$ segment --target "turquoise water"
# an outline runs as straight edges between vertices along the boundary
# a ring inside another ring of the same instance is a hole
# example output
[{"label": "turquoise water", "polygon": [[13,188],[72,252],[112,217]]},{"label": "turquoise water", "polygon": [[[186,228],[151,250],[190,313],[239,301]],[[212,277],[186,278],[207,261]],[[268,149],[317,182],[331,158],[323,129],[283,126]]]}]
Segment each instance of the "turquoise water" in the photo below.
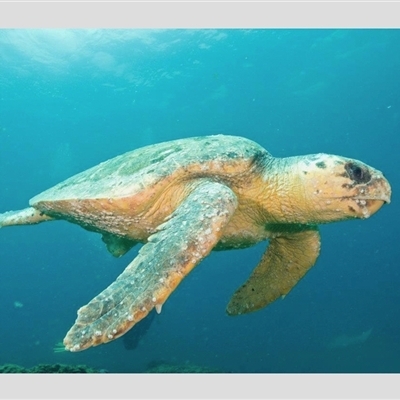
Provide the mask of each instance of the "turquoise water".
[{"label": "turquoise water", "polygon": [[230,372],[400,372],[400,283],[398,237],[400,213],[396,192],[399,184],[400,114],[400,31],[394,30],[0,30],[0,212],[26,207],[30,198],[73,174],[126,151],[157,142],[186,137],[222,133],[245,136],[258,142],[276,157],[323,152],[357,158],[384,172],[394,191],[392,202],[370,219],[321,226],[322,250],[316,265],[286,297],[258,312],[238,317],[228,317],[224,310],[233,292],[244,282],[264,252],[266,242],[249,249],[212,253],[182,283],[165,304],[162,311],[135,339],[134,329],[124,338],[79,353],[53,352],[75,320],[76,310],[109,285],[135,256],[137,247],[118,260],[109,255],[99,236],[62,221],[33,226],[8,228],[0,230],[0,310],[2,317],[2,339],[0,343],[0,364],[13,363],[28,367],[41,363],[83,364],[112,372],[144,372],[149,366],[162,362],[177,365],[196,365]]}]

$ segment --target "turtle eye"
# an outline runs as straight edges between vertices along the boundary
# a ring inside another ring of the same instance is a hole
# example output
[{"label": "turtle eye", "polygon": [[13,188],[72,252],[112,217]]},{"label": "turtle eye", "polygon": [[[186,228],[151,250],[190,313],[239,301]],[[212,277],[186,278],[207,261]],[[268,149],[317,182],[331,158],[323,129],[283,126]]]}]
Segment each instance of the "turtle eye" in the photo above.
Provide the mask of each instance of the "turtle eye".
[{"label": "turtle eye", "polygon": [[371,175],[369,171],[364,167],[352,162],[348,162],[345,166],[345,169],[351,179],[357,183],[366,183],[370,181],[371,177]]}]

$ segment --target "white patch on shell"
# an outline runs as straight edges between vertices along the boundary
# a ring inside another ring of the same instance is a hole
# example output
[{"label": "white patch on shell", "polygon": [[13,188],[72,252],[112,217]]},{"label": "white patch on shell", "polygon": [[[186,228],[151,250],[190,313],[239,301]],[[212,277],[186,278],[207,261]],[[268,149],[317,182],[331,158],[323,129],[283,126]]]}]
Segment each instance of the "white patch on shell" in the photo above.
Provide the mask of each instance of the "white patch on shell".
[{"label": "white patch on shell", "polygon": [[156,304],[155,307],[157,314],[160,314],[162,309],[162,304]]},{"label": "white patch on shell", "polygon": [[79,344],[75,344],[70,350],[72,352],[76,352],[80,350],[80,346]]}]

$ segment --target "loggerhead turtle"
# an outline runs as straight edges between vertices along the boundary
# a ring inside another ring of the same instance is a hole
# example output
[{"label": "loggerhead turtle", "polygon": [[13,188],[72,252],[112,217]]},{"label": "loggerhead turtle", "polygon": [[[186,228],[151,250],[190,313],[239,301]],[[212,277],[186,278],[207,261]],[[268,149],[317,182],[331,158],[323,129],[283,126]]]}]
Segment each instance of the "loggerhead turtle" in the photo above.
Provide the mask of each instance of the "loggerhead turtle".
[{"label": "loggerhead turtle", "polygon": [[154,308],[159,313],[163,304],[185,276],[212,250],[245,248],[267,239],[271,241],[265,253],[249,278],[233,295],[227,307],[228,315],[238,315],[255,311],[286,295],[314,264],[319,254],[320,242],[317,224],[356,218],[367,218],[390,201],[391,188],[382,173],[357,160],[332,155],[320,154],[275,159],[260,145],[243,137],[216,135],[189,138],[151,145],[120,155],[72,177],[43,192],[30,200],[30,207],[19,211],[11,211],[0,215],[0,227],[13,225],[34,224],[50,220],[63,219],[79,225],[88,230],[100,233],[110,253],[118,258],[139,242],[144,243],[137,256],[111,285],[80,309],[76,321],[64,339],[64,346],[71,351],[79,351],[119,338]]}]

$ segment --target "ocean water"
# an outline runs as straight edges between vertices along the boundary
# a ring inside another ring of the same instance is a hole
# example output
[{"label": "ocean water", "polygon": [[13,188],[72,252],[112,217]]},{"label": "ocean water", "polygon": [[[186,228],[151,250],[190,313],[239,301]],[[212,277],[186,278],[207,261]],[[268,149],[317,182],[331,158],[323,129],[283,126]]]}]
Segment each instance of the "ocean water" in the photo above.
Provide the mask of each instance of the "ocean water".
[{"label": "ocean water", "polygon": [[400,280],[398,232],[400,213],[397,194],[400,178],[399,158],[400,142],[400,31],[385,29],[363,30],[284,29],[278,30],[223,30],[0,30],[0,212],[25,208],[30,198],[66,178],[111,157],[142,146],[173,139],[221,133],[244,136],[260,143],[273,155],[281,157],[323,152],[356,158],[384,172],[393,189],[392,202],[369,219],[321,225],[322,249],[317,263],[286,297],[255,313],[231,318],[224,311],[232,293],[244,282],[264,252],[267,242],[248,249],[212,253],[186,277],[148,325],[108,344],[75,353],[54,350],[75,321],[76,311],[111,283],[136,255],[139,247],[116,260],[107,251],[99,235],[63,221],[0,229],[0,306],[2,337],[0,344],[0,365],[8,363],[29,367],[42,363],[82,364],[110,372],[144,372],[152,365],[167,364],[185,368],[195,366],[226,372],[400,372]]}]

